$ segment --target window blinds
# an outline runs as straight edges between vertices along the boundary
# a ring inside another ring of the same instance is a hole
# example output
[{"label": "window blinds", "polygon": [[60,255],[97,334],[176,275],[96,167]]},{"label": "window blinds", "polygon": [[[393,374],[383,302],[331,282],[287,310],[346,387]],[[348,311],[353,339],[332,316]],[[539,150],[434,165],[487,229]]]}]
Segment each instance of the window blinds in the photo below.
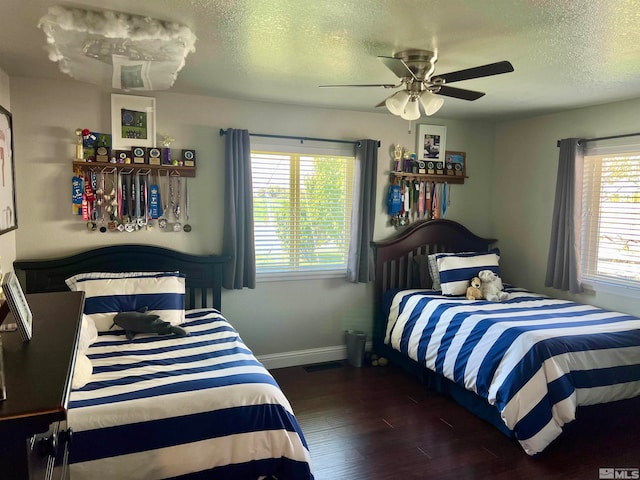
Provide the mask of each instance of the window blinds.
[{"label": "window blinds", "polygon": [[314,150],[308,147],[300,148],[304,152],[294,152],[295,148],[281,148],[276,151],[257,151],[252,140],[252,172],[254,203],[254,220],[257,274],[268,274],[346,270],[350,231],[353,182],[355,156],[340,156],[331,151],[324,150],[322,155],[308,153]]},{"label": "window blinds", "polygon": [[582,276],[587,280],[629,286],[640,287],[640,147],[634,152],[629,152],[630,148],[617,146],[612,148],[592,148],[585,152],[584,162],[582,204]]}]

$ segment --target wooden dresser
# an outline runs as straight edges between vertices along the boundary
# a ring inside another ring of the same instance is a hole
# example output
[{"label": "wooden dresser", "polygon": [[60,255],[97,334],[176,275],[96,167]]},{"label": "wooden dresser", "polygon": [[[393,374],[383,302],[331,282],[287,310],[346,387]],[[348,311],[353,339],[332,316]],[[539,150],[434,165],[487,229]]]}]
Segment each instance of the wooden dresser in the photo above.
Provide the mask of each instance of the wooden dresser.
[{"label": "wooden dresser", "polygon": [[[67,479],[67,448],[72,438],[72,432],[66,427],[67,409],[84,301],[84,292],[62,292],[26,295],[33,317],[33,338],[29,343],[23,343],[18,331],[2,333],[6,399],[0,402],[0,476],[3,480],[18,479]],[[4,323],[13,322],[10,314]]]}]

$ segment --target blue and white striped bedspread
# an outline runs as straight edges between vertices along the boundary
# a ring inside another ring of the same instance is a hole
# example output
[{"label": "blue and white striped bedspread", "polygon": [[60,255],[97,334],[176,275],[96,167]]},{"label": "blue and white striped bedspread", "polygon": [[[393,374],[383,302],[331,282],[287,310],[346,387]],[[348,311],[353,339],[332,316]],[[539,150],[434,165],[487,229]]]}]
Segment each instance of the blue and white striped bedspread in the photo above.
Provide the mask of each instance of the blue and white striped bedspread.
[{"label": "blue and white striped bedspread", "polygon": [[547,297],[517,289],[507,289],[511,297],[504,302],[470,301],[463,297],[445,297],[433,292],[406,290],[395,295],[391,304],[385,342],[414,360],[484,398],[498,409],[507,427],[512,430],[528,455],[539,453],[560,434],[563,425],[575,419],[576,407],[630,398],[640,395],[640,318],[595,307]]},{"label": "blue and white striped bedspread", "polygon": [[312,479],[308,447],[289,403],[274,379],[244,344],[233,327],[216,310],[190,310],[183,327],[191,334],[187,337],[139,335],[129,342],[123,334],[101,335],[88,351],[94,369],[90,384],[70,394],[68,422],[74,433],[70,456],[71,479],[155,479],[179,477],[183,479],[257,479],[272,475],[280,480]]}]

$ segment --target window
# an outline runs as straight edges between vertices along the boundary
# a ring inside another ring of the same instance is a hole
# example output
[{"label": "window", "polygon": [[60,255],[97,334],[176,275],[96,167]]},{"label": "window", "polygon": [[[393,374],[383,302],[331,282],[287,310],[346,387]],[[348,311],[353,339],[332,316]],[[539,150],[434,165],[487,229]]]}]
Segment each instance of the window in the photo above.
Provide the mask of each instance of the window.
[{"label": "window", "polygon": [[613,287],[615,292],[620,293],[620,289],[640,289],[640,145],[603,148],[587,148],[584,159],[582,202],[582,234],[581,257],[582,281],[596,289],[605,291]]},{"label": "window", "polygon": [[341,276],[346,274],[350,232],[352,197],[355,161],[353,145],[341,145],[337,147],[282,144],[274,145],[264,145],[252,140],[252,169],[256,263],[257,275],[264,279],[270,277],[280,278],[294,276]]}]

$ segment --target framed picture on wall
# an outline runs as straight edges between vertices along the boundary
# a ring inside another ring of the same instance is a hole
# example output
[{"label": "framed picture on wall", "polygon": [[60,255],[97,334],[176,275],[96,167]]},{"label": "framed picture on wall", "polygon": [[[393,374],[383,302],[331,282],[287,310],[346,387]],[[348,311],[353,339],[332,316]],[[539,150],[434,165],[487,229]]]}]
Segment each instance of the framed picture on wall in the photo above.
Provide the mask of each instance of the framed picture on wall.
[{"label": "framed picture on wall", "polygon": [[8,232],[17,228],[17,218],[15,188],[15,164],[13,154],[12,114],[0,105],[0,208],[0,235]]},{"label": "framed picture on wall", "polygon": [[447,175],[462,176],[466,176],[466,152],[450,151],[445,151],[445,161],[446,171]]},{"label": "framed picture on wall", "polygon": [[156,120],[155,122],[156,105],[155,98],[151,97],[115,94],[111,94],[111,103],[112,143],[112,148],[117,149],[129,149],[132,147],[156,147]]},{"label": "framed picture on wall", "polygon": [[438,163],[444,163],[444,153],[446,149],[446,126],[423,125],[419,125],[418,130],[416,148],[417,160],[431,161]]}]

